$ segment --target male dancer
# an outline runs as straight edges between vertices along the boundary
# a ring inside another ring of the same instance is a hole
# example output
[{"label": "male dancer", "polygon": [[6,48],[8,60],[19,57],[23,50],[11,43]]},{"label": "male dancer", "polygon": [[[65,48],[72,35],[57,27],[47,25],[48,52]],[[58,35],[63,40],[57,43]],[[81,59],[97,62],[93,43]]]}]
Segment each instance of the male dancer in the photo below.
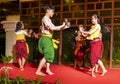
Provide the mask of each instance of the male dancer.
[{"label": "male dancer", "polygon": [[43,76],[47,75],[45,74],[41,71],[42,67],[46,64],[46,72],[48,75],[52,75],[54,74],[50,69],[50,63],[52,63],[54,59],[54,48],[52,40],[53,31],[56,30],[61,30],[59,29],[63,28],[65,29],[67,25],[66,24],[68,23],[64,22],[63,23],[63,24],[59,26],[55,26],[52,22],[50,18],[54,15],[54,8],[52,6],[48,5],[47,4],[44,8],[45,12],[45,14],[43,18],[42,19],[42,29],[41,27],[42,36],[39,40],[38,44],[39,52],[41,52],[44,56],[40,61],[36,72],[35,74]]}]

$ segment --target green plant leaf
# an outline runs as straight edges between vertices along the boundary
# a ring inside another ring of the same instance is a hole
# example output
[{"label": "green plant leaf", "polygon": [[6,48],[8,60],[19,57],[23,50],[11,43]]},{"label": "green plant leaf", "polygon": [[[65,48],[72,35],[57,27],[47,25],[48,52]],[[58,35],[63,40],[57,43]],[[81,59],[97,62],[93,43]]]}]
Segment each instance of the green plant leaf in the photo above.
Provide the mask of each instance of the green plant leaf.
[{"label": "green plant leaf", "polygon": [[41,75],[38,79],[37,84],[40,84],[43,79],[43,77]]},{"label": "green plant leaf", "polygon": [[1,61],[4,63],[9,63],[12,58],[12,56],[6,56],[8,55],[5,56],[1,55],[2,58],[0,60]]}]

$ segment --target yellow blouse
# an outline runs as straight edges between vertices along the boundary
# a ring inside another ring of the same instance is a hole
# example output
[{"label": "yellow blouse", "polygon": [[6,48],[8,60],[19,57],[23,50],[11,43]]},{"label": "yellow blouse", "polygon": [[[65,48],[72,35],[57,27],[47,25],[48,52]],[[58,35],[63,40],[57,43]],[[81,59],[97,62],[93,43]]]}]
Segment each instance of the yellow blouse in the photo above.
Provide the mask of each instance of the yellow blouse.
[{"label": "yellow blouse", "polygon": [[[92,39],[96,38],[100,37],[100,29],[102,28],[98,28],[98,30],[93,33],[89,36],[86,38],[89,40],[94,40]],[[100,25],[95,25],[97,26],[94,25],[90,27],[92,28],[88,31],[92,31],[92,30],[96,28],[94,27],[100,27]]]},{"label": "yellow blouse", "polygon": [[[19,41],[17,40],[22,40],[26,41],[25,36],[25,34],[16,34],[16,40]],[[27,53],[29,53],[29,48],[27,43],[25,42],[27,50]]]},{"label": "yellow blouse", "polygon": [[23,34],[16,34],[16,40],[25,40],[25,35]]}]

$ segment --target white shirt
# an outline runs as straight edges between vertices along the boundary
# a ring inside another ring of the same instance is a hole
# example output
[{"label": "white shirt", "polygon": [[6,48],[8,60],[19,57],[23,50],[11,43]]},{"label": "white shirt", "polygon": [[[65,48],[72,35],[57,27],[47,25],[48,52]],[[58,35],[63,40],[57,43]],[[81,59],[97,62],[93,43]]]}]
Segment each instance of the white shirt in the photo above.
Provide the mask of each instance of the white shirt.
[{"label": "white shirt", "polygon": [[[45,15],[42,19],[42,23],[41,32],[45,34],[51,34],[51,31],[45,28],[45,26],[50,26],[48,27],[53,28],[55,27],[51,20],[51,19],[46,16]],[[53,29],[51,29],[51,30],[52,30]]]},{"label": "white shirt", "polygon": [[23,34],[27,35],[27,34],[25,30],[20,30],[15,33],[17,34]]},{"label": "white shirt", "polygon": [[[59,30],[65,26],[66,25],[55,26],[52,22],[50,18],[46,16],[45,15],[42,19],[42,21],[41,32],[45,34],[52,34],[53,32],[53,30]],[[44,27],[49,27],[49,29],[48,29]]]}]

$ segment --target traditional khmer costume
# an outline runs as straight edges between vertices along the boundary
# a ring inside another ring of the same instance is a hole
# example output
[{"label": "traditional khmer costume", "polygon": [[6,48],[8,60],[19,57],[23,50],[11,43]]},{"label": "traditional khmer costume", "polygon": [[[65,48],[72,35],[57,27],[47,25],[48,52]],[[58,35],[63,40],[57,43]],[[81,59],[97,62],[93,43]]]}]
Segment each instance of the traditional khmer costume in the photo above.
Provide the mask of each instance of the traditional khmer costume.
[{"label": "traditional khmer costume", "polygon": [[74,50],[74,54],[76,57],[78,61],[79,59],[79,61],[84,58],[85,52],[85,41],[83,37],[78,37],[80,38],[76,38],[76,41]]},{"label": "traditional khmer costume", "polygon": [[94,28],[98,28],[97,29],[94,33],[87,37],[87,39],[91,40],[90,43],[90,58],[91,66],[94,67],[95,65],[96,64],[97,64],[99,59],[101,59],[101,57],[104,47],[103,49],[103,44],[101,38],[101,31],[100,33],[101,29],[101,26],[99,24],[95,25],[91,26],[91,27],[90,31],[94,29]]},{"label": "traditional khmer costume", "polygon": [[26,59],[28,58],[29,49],[25,39],[25,35],[27,34],[24,30],[20,30],[16,32],[16,38],[15,51],[17,59],[23,57]]},{"label": "traditional khmer costume", "polygon": [[49,62],[52,63],[54,60],[54,48],[58,48],[57,47],[55,43],[57,43],[58,45],[59,41],[55,40],[52,39],[53,30],[45,28],[48,27],[46,26],[53,28],[51,27],[55,27],[52,23],[51,19],[46,16],[45,15],[42,19],[42,26],[41,30],[42,34],[42,38],[41,36],[38,43],[38,48],[41,54],[42,53],[43,54],[45,59]]}]

